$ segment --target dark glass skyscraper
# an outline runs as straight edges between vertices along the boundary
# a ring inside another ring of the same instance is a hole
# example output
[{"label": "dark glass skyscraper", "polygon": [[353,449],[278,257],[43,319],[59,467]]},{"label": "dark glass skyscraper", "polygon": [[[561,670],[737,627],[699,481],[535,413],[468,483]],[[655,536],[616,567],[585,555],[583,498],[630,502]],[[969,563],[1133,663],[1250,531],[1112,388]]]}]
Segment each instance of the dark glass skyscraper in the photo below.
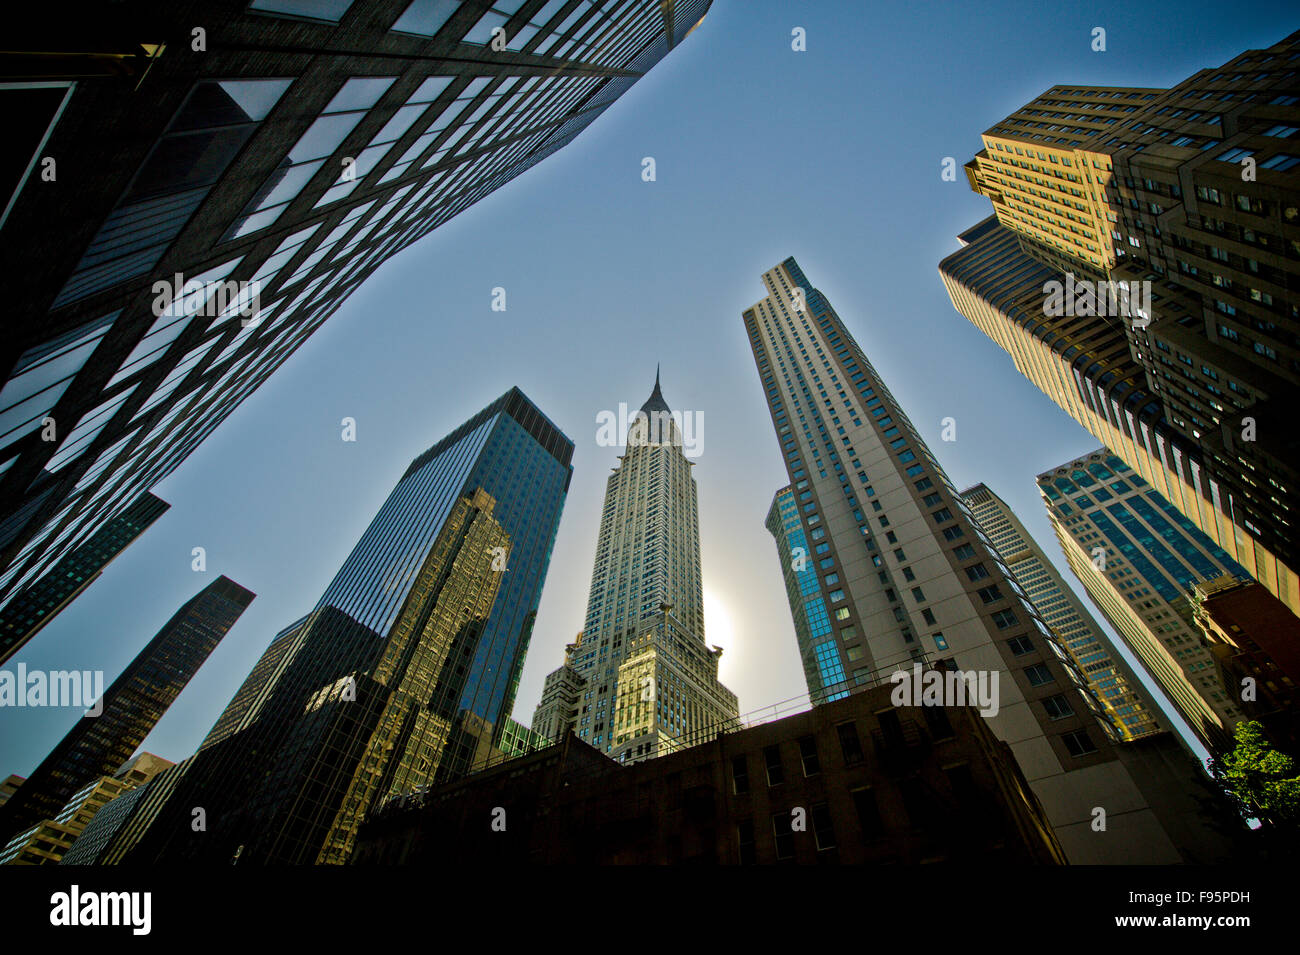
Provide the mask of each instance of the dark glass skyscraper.
[{"label": "dark glass skyscraper", "polygon": [[1245,717],[1238,689],[1225,684],[1224,674],[1196,624],[1192,595],[1195,585],[1224,578],[1247,579],[1247,572],[1119,458],[1102,449],[1040,474],[1036,480],[1050,519],[1068,563],[1093,600],[1163,690],[1183,718],[1212,752],[1232,746],[1232,728]]},{"label": "dark glass skyscraper", "polygon": [[8,659],[65,607],[101,575],[105,567],[169,508],[169,504],[150,493],[145,493],[73,551],[59,561],[50,572],[16,594],[0,612],[0,662]]},{"label": "dark glass skyscraper", "polygon": [[0,602],[41,575],[174,469],[386,260],[571,141],[686,36],[709,8],[710,0],[632,0],[620,3],[556,0],[139,0],[123,4],[83,4],[72,17],[59,5],[30,5],[6,42],[6,106],[9,179],[0,220],[0,258],[12,276],[0,353]]},{"label": "dark glass skyscraper", "polygon": [[[346,861],[358,823],[380,798],[465,772],[505,731],[571,474],[572,443],[517,389],[512,389],[413,461],[309,616],[282,632],[258,666],[270,688],[263,700],[258,686],[247,683],[226,713],[248,710],[221,737],[207,740],[132,858],[137,859],[310,863]],[[207,808],[210,830],[195,834],[188,819],[193,805]],[[288,658],[278,674],[280,654]]]},{"label": "dark glass skyscraper", "polygon": [[97,776],[111,775],[126,762],[254,598],[254,594],[223,575],[184,604],[104,693],[100,715],[84,715],[0,810],[0,842],[40,820],[54,817],[80,787]]}]

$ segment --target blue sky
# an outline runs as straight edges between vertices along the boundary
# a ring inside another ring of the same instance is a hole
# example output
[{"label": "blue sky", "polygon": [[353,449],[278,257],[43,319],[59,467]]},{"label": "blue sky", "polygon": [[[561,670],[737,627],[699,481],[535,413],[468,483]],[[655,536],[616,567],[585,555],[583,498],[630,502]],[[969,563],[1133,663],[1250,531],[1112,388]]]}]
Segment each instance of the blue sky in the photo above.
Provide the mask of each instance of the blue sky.
[{"label": "blue sky", "polygon": [[[156,491],[172,509],[8,667],[102,669],[110,681],[182,603],[218,574],[227,574],[259,595],[143,746],[172,760],[189,756],[275,633],[313,606],[411,459],[512,385],[518,385],[576,442],[575,469],[514,713],[528,724],[544,680],[582,624],[605,482],[618,450],[596,445],[597,414],[646,399],[659,361],[668,404],[703,415],[703,452],[696,460],[708,642],[725,647],[720,674],[747,713],[806,692],[775,551],[762,519],[785,475],[740,316],[763,295],[759,275],[791,254],[830,300],[960,489],[982,480],[1007,500],[1072,583],[1034,487],[1035,474],[1096,447],[1093,439],[1016,373],[1009,358],[952,309],[936,270],[960,232],[992,211],[965,183],[940,181],[942,158],[971,159],[983,130],[1054,84],[1166,86],[1300,28],[1300,15],[1287,3],[911,4],[718,0],[697,31],[569,146],[388,262]],[[0,744],[0,774],[29,772],[76,720],[76,712],[50,709],[5,711]],[[958,441],[940,442],[940,419],[956,418]],[[190,570],[194,546],[207,549],[208,573]],[[1106,53],[1089,48],[1095,25],[1107,29]],[[345,415],[357,420],[357,442],[340,440]],[[806,29],[807,51],[790,50],[795,26]],[[655,158],[657,181],[643,182],[641,160]],[[505,313],[490,308],[496,286],[508,292]]]}]

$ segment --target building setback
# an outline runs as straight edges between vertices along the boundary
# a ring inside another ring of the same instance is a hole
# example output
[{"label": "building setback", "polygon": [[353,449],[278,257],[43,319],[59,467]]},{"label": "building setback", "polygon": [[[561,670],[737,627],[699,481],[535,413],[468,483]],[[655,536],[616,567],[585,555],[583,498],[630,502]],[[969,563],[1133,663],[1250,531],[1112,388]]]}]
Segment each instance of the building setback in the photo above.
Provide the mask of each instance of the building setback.
[{"label": "building setback", "polygon": [[[972,188],[990,199],[999,229],[983,223],[963,235],[964,248],[939,267],[955,307],[1015,358],[1016,366],[1284,603],[1300,614],[1300,534],[1300,445],[1290,418],[1300,399],[1300,302],[1295,289],[1300,251],[1300,89],[1295,68],[1300,59],[1300,32],[1266,49],[1247,51],[1219,68],[1200,71],[1169,89],[1053,87],[983,133],[983,148],[965,168]],[[1111,281],[1131,292],[1128,303],[1098,298]]]},{"label": "building setback", "polygon": [[55,818],[80,787],[101,776],[111,776],[132,755],[214,649],[253,600],[254,594],[223,575],[186,602],[103,693],[101,714],[83,716],[30,775],[15,794],[0,807],[0,837],[7,839],[42,820]]},{"label": "building setback", "polygon": [[385,261],[570,142],[681,41],[707,12],[711,0],[640,0],[614,5],[583,0],[142,0],[128,4],[86,5],[74,18],[58,7],[34,5],[6,43],[9,169],[25,171],[3,184],[0,257],[22,281],[9,291],[0,365],[0,602],[39,578],[170,473]]},{"label": "building setback", "polygon": [[[1176,777],[1160,776],[1132,750],[1115,745],[1099,705],[1067,652],[1060,645],[833,307],[790,258],[762,275],[768,296],[743,312],[744,323],[835,636],[834,652],[856,688],[930,660],[997,682],[997,710],[986,714],[990,729],[1011,748],[1072,863],[1172,862],[1215,854],[1221,838],[1201,823],[1184,830],[1181,815],[1170,808],[1199,771],[1188,756],[1175,752]],[[1096,839],[1091,808],[1108,807],[1110,839]]]},{"label": "building setback", "polygon": [[[512,389],[413,460],[309,616],[282,631],[238,693],[148,829],[122,857],[131,862],[339,863],[347,859],[357,825],[377,799],[461,774],[493,752],[507,733],[509,716],[572,470],[573,444],[517,389]],[[207,809],[208,831],[195,833],[189,822],[194,805]]]},{"label": "building setback", "polygon": [[1244,717],[1236,694],[1225,686],[1221,670],[1194,621],[1190,596],[1195,583],[1228,575],[1245,578],[1247,573],[1120,459],[1103,449],[1039,475],[1037,481],[1051,522],[1069,564],[1093,600],[1205,745],[1213,751],[1228,742],[1233,725]]},{"label": "building setback", "polygon": [[738,716],[737,697],[717,680],[721,649],[705,645],[696,485],[683,447],[684,435],[664,398],[657,372],[653,392],[629,424],[625,451],[607,481],[584,630],[566,652],[564,666],[548,676],[543,698],[534,715],[534,730],[552,740],[571,729],[580,739],[621,761],[651,758],[729,727]]},{"label": "building setback", "polygon": [[1161,731],[1156,709],[1132,671],[1115,650],[1099,624],[1079,600],[1007,504],[983,483],[963,491],[961,496],[1007,566],[1075,664],[1122,741]]},{"label": "building setback", "polygon": [[353,863],[451,866],[473,862],[553,864],[798,863],[913,863],[951,861],[1062,865],[1066,861],[1043,811],[1006,745],[995,738],[974,708],[893,707],[891,685],[882,685],[777,721],[717,736],[709,742],[630,766],[616,763],[571,735],[549,749],[449,784],[392,801],[363,827]]}]

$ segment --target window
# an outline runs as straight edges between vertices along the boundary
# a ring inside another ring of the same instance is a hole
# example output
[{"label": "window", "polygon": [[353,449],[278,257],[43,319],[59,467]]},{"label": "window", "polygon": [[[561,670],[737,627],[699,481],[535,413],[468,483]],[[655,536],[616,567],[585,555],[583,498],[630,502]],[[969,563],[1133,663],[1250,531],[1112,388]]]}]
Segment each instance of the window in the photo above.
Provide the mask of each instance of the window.
[{"label": "window", "polygon": [[74,272],[51,306],[59,307],[152,269],[230,164],[291,83],[289,79],[204,81],[196,85],[140,168],[127,191],[91,241]]},{"label": "window", "polygon": [[1035,664],[1028,667],[1024,671],[1029,682],[1033,686],[1040,686],[1049,684],[1056,681],[1049,668],[1042,664]]},{"label": "window", "polygon": [[1097,751],[1086,731],[1081,730],[1068,733],[1062,735],[1062,739],[1071,755],[1077,757],[1093,753]]},{"label": "window", "polygon": [[753,820],[747,819],[737,823],[737,836],[740,864],[745,865],[756,863],[755,836]]},{"label": "window", "polygon": [[1026,636],[1019,636],[1009,640],[1008,644],[1013,654],[1019,656],[1031,653],[1034,649],[1033,643]]},{"label": "window", "polygon": [[[393,82],[395,77],[352,77],[346,81],[321,114],[302,134],[275,171],[252,197],[225,237],[229,240],[251,234],[274,223],[311,180]],[[347,182],[353,188],[360,178]]]},{"label": "window", "polygon": [[392,27],[391,30],[433,37],[460,6],[460,0],[413,0]]},{"label": "window", "polygon": [[820,773],[820,765],[814,736],[804,736],[799,739],[799,744],[803,773],[805,777],[816,775]]},{"label": "window", "polygon": [[946,507],[934,512],[931,515],[936,524],[943,523],[952,519],[951,511]]},{"label": "window", "polygon": [[979,589],[977,593],[983,603],[988,604],[1005,598],[996,584]]},{"label": "window", "polygon": [[1259,164],[1261,168],[1282,171],[1286,171],[1300,164],[1300,157],[1283,153],[1279,153]]},{"label": "window", "polygon": [[1000,610],[992,613],[992,619],[999,629],[1005,629],[1018,623],[1018,619],[1013,611],[1009,610]]},{"label": "window", "polygon": [[842,601],[846,598],[843,589],[837,589],[831,591],[829,595],[831,602],[834,603]]},{"label": "window", "polygon": [[974,548],[968,544],[964,544],[953,550],[957,561],[973,559],[976,555]]},{"label": "window", "polygon": [[763,751],[766,769],[767,780],[769,787],[779,785],[785,781],[780,757],[779,746],[767,746]]},{"label": "window", "polygon": [[835,848],[836,844],[831,817],[828,807],[824,802],[812,806],[812,819],[817,851],[824,851]]},{"label": "window", "polygon": [[852,791],[852,798],[863,837],[867,839],[876,839],[884,835],[885,828],[879,809],[875,794],[872,789],[860,789]]},{"label": "window", "polygon": [[39,426],[42,419],[55,405],[120,314],[119,310],[94,320],[45,344],[31,348],[20,357],[0,395],[0,448],[9,445]]},{"label": "window", "polygon": [[352,4],[353,0],[252,0],[249,6],[251,11],[273,13],[328,21],[337,23]]},{"label": "window", "polygon": [[794,840],[791,816],[789,811],[772,814],[772,823],[776,849],[776,856],[779,861],[794,858]]},{"label": "window", "polygon": [[732,758],[733,793],[740,794],[749,792],[749,781],[747,763],[746,757],[742,755]]},{"label": "window", "polygon": [[987,567],[981,563],[964,568],[966,575],[971,582],[976,581],[990,577]]},{"label": "window", "polygon": [[837,734],[846,766],[853,766],[863,761],[863,755],[860,739],[854,723],[848,722],[837,725]]},{"label": "window", "polygon": [[1074,711],[1067,698],[1063,695],[1058,695],[1043,700],[1044,707],[1050,718],[1054,720],[1069,717],[1074,715]]},{"label": "window", "polygon": [[964,536],[964,531],[960,526],[954,525],[943,530],[943,536],[948,542]]}]

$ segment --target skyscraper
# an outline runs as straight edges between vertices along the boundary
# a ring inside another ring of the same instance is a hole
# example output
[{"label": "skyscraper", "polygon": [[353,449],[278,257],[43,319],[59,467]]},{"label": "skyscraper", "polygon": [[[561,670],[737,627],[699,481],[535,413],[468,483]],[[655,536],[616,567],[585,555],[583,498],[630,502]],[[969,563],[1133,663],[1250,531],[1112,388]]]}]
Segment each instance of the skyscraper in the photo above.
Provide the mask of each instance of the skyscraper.
[{"label": "skyscraper", "polygon": [[[1264,50],[1247,51],[1217,70],[1203,70],[1169,89],[1054,87],[983,133],[983,148],[966,168],[971,187],[989,198],[1003,233],[984,224],[964,236],[968,247],[944,260],[940,268],[955,307],[1016,357],[1016,365],[1293,611],[1300,614],[1300,559],[1295,528],[1300,510],[1300,448],[1287,411],[1300,403],[1300,305],[1295,289],[1300,240],[1300,110],[1293,66],[1300,44],[1299,32]],[[1111,281],[1131,294],[1107,302]]]},{"label": "skyscraper", "polygon": [[0,611],[0,663],[10,657],[102,574],[105,567],[171,506],[147,491],[117,516],[106,523],[83,543],[64,557],[45,575],[18,592]]},{"label": "skyscraper", "polygon": [[145,785],[159,773],[173,766],[172,762],[142,751],[111,776],[96,777],[81,788],[55,818],[43,820],[11,840],[0,852],[0,864],[36,865],[57,864],[66,858],[70,847],[76,843],[99,815],[121,796],[128,794]]},{"label": "skyscraper", "polygon": [[270,694],[302,646],[308,631],[306,625],[311,615],[299,619],[276,635],[200,745],[201,750],[222,740],[247,727],[259,714]]},{"label": "skyscraper", "polygon": [[1300,754],[1300,621],[1258,583],[1225,577],[1195,584],[1192,596],[1194,619],[1224,673],[1224,684],[1237,692],[1244,718],[1260,722],[1274,744],[1288,754]]},{"label": "skyscraper", "polygon": [[[130,858],[219,862],[341,862],[347,858],[357,826],[378,799],[462,774],[504,734],[570,479],[573,444],[517,389],[511,389],[412,462],[308,617],[281,632],[232,702]],[[192,806],[205,806],[210,822],[207,832],[191,832],[188,815]]]},{"label": "skyscraper", "polygon": [[[855,655],[849,680],[855,689],[891,680],[898,671],[917,679],[926,667],[966,672],[996,684],[997,706],[982,713],[996,736],[1008,743],[1045,810],[1071,862],[1186,860],[1217,837],[1198,822],[1184,827],[1189,809],[1171,809],[1198,770],[1166,733],[1152,739],[1166,751],[1178,783],[1153,779],[1136,751],[1114,744],[1098,704],[1070,658],[1045,623],[834,309],[791,258],[762,275],[768,295],[742,314],[775,429],[841,659]],[[1108,807],[1108,830],[1094,829],[1092,807]]]},{"label": "skyscraper", "polygon": [[[657,372],[653,392],[629,424],[625,452],[608,479],[594,562],[585,626],[578,642],[567,651],[565,667],[547,677],[548,687],[555,697],[582,693],[573,726],[557,718],[559,700],[544,699],[534,718],[534,729],[551,737],[568,729],[599,750],[621,760],[646,759],[731,724],[739,716],[736,695],[716,680],[721,650],[705,645],[696,487],[678,419],[664,400]],[[574,674],[583,682],[572,689]]]},{"label": "skyscraper", "polygon": [[1123,741],[1160,731],[1157,711],[1131,669],[1110,643],[1102,628],[1076,596],[1004,500],[982,483],[960,493],[963,500],[1035,607],[1073,661]]},{"label": "skyscraper", "polygon": [[1244,716],[1235,695],[1226,685],[1215,658],[1195,624],[1190,592],[1196,583],[1230,575],[1245,577],[1245,571],[1120,459],[1101,449],[1038,476],[1038,485],[1069,565],[1094,601],[1208,748],[1215,750],[1230,742],[1232,727]]},{"label": "skyscraper", "polygon": [[112,775],[131,756],[256,595],[222,575],[185,603],[104,692],[100,715],[85,715],[30,775],[16,794],[0,808],[0,838],[7,838],[42,819],[54,818],[79,788],[99,776]]},{"label": "skyscraper", "polygon": [[12,289],[0,355],[0,595],[0,602],[39,577],[178,466],[194,448],[311,335],[380,264],[571,141],[676,45],[705,14],[711,0],[640,0],[614,5],[583,0],[145,0],[124,5],[84,4],[75,17],[54,6],[31,6],[7,48],[4,102],[16,106],[7,142],[14,171],[0,227],[0,254],[11,274],[24,276]]},{"label": "skyscraper", "polygon": [[832,559],[826,557],[817,562],[812,558],[793,489],[789,485],[776,493],[764,524],[774,538],[789,602],[802,664],[811,702],[818,705],[847,693],[845,664],[852,664],[861,659],[863,651],[860,646],[847,648],[842,658],[839,640],[835,637],[819,582],[818,564]]}]

